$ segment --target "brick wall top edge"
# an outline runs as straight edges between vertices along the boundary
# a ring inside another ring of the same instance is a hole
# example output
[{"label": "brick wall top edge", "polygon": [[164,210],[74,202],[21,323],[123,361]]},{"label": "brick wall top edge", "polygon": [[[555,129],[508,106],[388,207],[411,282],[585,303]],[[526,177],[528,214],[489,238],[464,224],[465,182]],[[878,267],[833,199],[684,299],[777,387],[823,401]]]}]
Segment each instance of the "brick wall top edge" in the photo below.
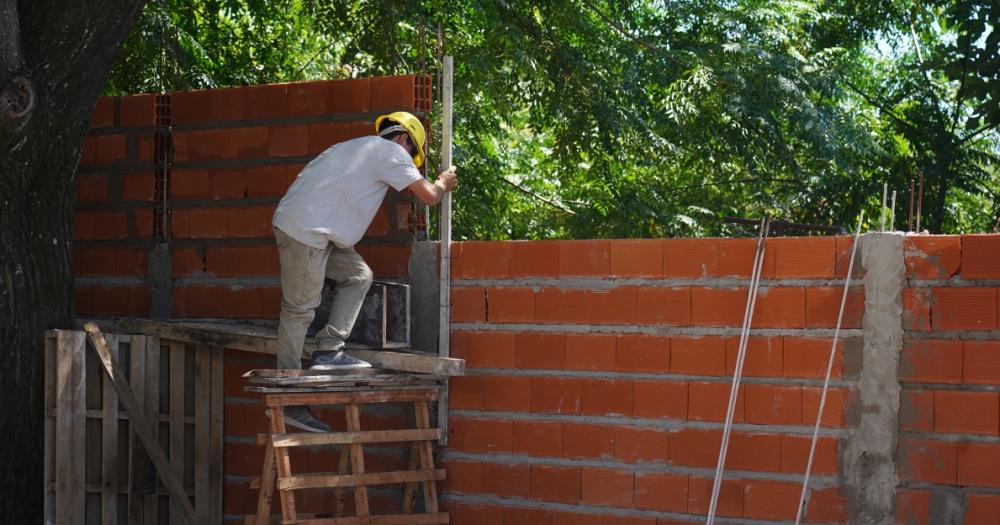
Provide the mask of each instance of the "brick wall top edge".
[{"label": "brick wall top edge", "polygon": [[225,89],[236,90],[250,89],[263,86],[280,86],[291,87],[299,85],[322,83],[331,83],[357,81],[367,81],[385,79],[400,79],[417,78],[425,75],[409,74],[411,75],[399,75],[372,77],[362,77],[331,79],[307,80],[288,82],[281,82],[265,84],[232,86],[206,89],[174,91],[168,94],[169,95],[184,93],[200,93],[216,91]]}]

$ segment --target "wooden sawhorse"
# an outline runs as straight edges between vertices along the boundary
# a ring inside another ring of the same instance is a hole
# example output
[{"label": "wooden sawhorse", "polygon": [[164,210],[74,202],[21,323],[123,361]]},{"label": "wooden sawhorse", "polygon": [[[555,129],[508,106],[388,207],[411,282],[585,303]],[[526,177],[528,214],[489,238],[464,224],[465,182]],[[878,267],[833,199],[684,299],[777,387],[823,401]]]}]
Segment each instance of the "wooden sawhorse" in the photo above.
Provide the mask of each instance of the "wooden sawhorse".
[{"label": "wooden sawhorse", "polygon": [[[251,388],[262,394],[264,404],[270,411],[270,434],[263,434],[259,440],[266,442],[266,448],[256,515],[246,516],[245,525],[269,524],[273,492],[277,487],[282,511],[282,524],[335,525],[413,525],[448,524],[449,513],[439,512],[435,482],[445,478],[445,470],[434,468],[432,442],[441,438],[441,430],[430,426],[429,404],[438,398],[439,391],[436,386],[388,390],[370,389],[353,391],[337,388],[327,392],[322,389]],[[285,407],[299,405],[344,405],[347,431],[324,433],[287,433],[284,412]],[[363,431],[359,416],[360,405],[376,403],[414,403],[416,429]],[[289,454],[290,447],[342,445],[338,473],[293,474]],[[376,443],[411,443],[410,470],[386,472],[365,472],[363,445]],[[335,516],[307,515],[296,511],[294,491],[320,488],[335,488]],[[369,505],[367,486],[404,483],[403,508],[400,514],[372,515]],[[353,489],[355,516],[343,517],[342,490],[348,487]],[[417,483],[422,485],[426,513],[414,513]]]}]

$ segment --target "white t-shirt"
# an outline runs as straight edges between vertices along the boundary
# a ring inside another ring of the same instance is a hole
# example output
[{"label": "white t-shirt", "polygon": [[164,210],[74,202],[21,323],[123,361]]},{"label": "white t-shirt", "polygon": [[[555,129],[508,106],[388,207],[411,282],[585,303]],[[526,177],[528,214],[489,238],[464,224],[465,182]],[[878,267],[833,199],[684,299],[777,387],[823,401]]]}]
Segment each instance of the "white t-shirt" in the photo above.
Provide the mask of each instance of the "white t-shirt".
[{"label": "white t-shirt", "polygon": [[320,154],[303,169],[281,200],[271,223],[296,241],[318,248],[325,248],[330,241],[342,248],[352,247],[361,239],[379,208],[389,187],[400,191],[422,178],[408,152],[399,144],[377,136],[366,136],[333,145]]}]

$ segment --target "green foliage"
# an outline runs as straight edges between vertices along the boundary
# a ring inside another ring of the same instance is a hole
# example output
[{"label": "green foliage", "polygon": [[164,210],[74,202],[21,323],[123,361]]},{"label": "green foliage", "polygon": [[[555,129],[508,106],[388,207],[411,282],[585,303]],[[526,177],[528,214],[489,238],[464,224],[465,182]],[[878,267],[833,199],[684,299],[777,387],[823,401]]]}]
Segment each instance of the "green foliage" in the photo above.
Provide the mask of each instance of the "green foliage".
[{"label": "green foliage", "polygon": [[982,231],[992,228],[1000,211],[996,164],[1000,154],[997,7],[990,2],[894,0],[890,2],[755,0],[744,2],[696,0],[666,4],[644,0],[502,1],[460,0],[318,2],[309,0],[166,0],[151,4],[129,42],[108,89],[112,92],[156,91],[292,80],[439,71],[437,59],[442,50],[455,57],[455,158],[461,181],[454,205],[456,238],[642,237],[731,234],[741,230],[722,222],[727,215],[758,216],[764,213],[799,222],[852,225],[860,209],[875,217],[883,181],[889,183],[905,203],[910,178],[925,175],[925,223],[934,231]]}]

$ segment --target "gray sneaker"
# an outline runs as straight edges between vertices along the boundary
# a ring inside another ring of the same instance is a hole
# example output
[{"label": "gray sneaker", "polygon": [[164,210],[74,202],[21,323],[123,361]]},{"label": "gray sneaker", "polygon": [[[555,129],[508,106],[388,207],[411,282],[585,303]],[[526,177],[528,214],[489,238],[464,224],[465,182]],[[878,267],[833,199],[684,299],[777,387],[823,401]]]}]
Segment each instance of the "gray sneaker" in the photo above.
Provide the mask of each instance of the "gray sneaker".
[{"label": "gray sneaker", "polygon": [[304,406],[289,406],[284,409],[286,425],[292,427],[308,432],[317,433],[324,433],[333,431],[328,425],[314,418],[308,408]]},{"label": "gray sneaker", "polygon": [[371,364],[367,362],[353,357],[347,354],[343,350],[331,351],[320,351],[318,350],[313,353],[311,363],[309,370],[317,370],[340,371],[363,369],[371,368]]}]

